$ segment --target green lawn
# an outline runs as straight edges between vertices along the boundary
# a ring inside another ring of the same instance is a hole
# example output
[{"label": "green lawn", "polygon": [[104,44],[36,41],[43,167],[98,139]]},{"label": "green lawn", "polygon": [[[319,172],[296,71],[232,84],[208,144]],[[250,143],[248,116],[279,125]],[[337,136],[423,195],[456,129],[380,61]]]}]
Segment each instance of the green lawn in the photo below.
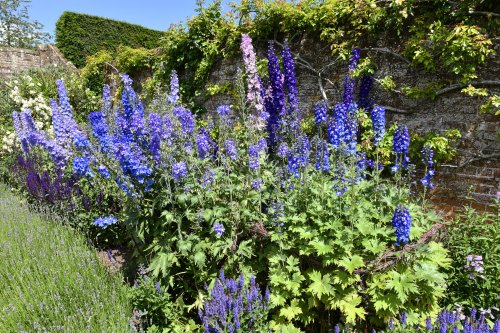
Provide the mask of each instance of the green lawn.
[{"label": "green lawn", "polygon": [[84,237],[75,231],[56,223],[49,218],[31,212],[20,203],[18,199],[9,192],[5,185],[0,184],[0,332],[117,332],[121,333],[129,331],[128,321],[131,315],[131,308],[126,299],[127,286],[122,283],[122,276],[118,275],[111,276],[99,261],[94,251],[86,245]]}]

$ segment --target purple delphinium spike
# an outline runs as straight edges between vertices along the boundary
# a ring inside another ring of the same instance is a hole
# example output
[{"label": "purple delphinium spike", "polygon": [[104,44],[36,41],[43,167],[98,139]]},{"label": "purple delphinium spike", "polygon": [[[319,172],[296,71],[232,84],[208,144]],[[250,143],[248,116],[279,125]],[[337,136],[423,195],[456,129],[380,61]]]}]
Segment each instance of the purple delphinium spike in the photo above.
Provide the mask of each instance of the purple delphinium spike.
[{"label": "purple delphinium spike", "polygon": [[253,190],[258,191],[260,191],[262,187],[263,183],[262,179],[261,178],[257,178],[257,179],[252,180],[251,186]]},{"label": "purple delphinium spike", "polygon": [[173,110],[174,115],[177,117],[181,125],[182,131],[183,131],[182,136],[186,137],[192,134],[194,130],[195,124],[194,118],[190,110],[184,108],[179,106],[176,106]]},{"label": "purple delphinium spike", "polygon": [[360,58],[360,50],[356,48],[352,50],[352,55],[349,61],[349,71],[346,76],[344,80],[344,84],[343,103],[346,105],[351,105],[354,101],[354,78],[350,77],[357,66],[358,62]]},{"label": "purple delphinium spike", "polygon": [[319,126],[327,120],[327,107],[325,101],[322,100],[315,103],[314,112],[315,121],[317,126]]},{"label": "purple delphinium spike", "polygon": [[177,162],[172,165],[172,176],[175,182],[178,183],[182,178],[186,177],[188,173],[187,166],[185,162]]},{"label": "purple delphinium spike", "polygon": [[67,118],[71,118],[73,117],[72,110],[64,83],[61,79],[57,79],[59,80],[56,80],[56,84],[58,92],[60,109],[60,113],[62,114],[64,118],[69,117]]},{"label": "purple delphinium spike", "polygon": [[374,145],[378,145],[384,137],[385,133],[385,110],[383,107],[379,106],[374,106],[371,112],[371,116],[374,134],[374,140],[373,138]]},{"label": "purple delphinium spike", "polygon": [[405,207],[401,205],[396,208],[392,220],[392,226],[394,227],[396,236],[396,246],[400,246],[409,242],[409,238],[412,222],[412,218],[409,212],[408,208]]},{"label": "purple delphinium spike", "polygon": [[210,149],[209,137],[203,129],[201,129],[199,134],[196,137],[196,142],[198,153],[199,158],[202,159],[206,158],[208,156]]},{"label": "purple delphinium spike", "polygon": [[105,115],[101,112],[91,112],[89,115],[89,119],[94,137],[98,140],[100,148],[102,152],[107,154],[112,152],[112,141],[109,135],[109,129],[106,120]]},{"label": "purple delphinium spike", "polygon": [[237,151],[235,144],[233,140],[226,140],[225,143],[225,150],[226,154],[230,159],[234,161],[237,160],[238,156]]},{"label": "purple delphinium spike", "polygon": [[373,102],[369,95],[372,85],[373,81],[373,77],[372,75],[368,75],[364,74],[361,80],[359,92],[358,97],[358,106],[365,109],[365,111],[369,112],[373,106]]},{"label": "purple delphinium spike", "polygon": [[149,116],[148,123],[150,139],[149,142],[149,149],[154,159],[157,163],[160,159],[160,153],[161,143],[163,135],[163,126],[162,119],[160,115],[155,113],[150,113]]},{"label": "purple delphinium spike", "polygon": [[251,171],[255,171],[259,169],[260,165],[259,160],[259,146],[257,145],[253,145],[251,146],[250,146],[248,151],[249,157],[249,162],[248,166]]},{"label": "purple delphinium spike", "polygon": [[102,107],[101,111],[106,115],[110,114],[112,106],[111,92],[110,89],[109,85],[105,84],[103,85],[102,100]]},{"label": "purple delphinium spike", "polygon": [[430,317],[427,317],[425,321],[426,326],[426,330],[429,331],[431,331],[433,328],[432,321]]},{"label": "purple delphinium spike", "polygon": [[317,147],[316,154],[316,169],[320,171],[330,172],[329,154],[329,151],[327,142],[323,140],[319,142]]},{"label": "purple delphinium spike", "polygon": [[397,127],[393,137],[393,150],[396,155],[396,159],[393,167],[392,168],[392,172],[397,172],[401,167],[406,168],[409,162],[409,158],[408,156],[410,140],[409,132],[407,127],[403,125]]},{"label": "purple delphinium spike", "polygon": [[299,123],[301,118],[298,106],[298,96],[293,58],[289,47],[287,43],[285,43],[282,54],[283,65],[284,75],[284,85],[286,89],[287,93],[287,97],[289,109],[288,111],[292,114],[292,118]]},{"label": "purple delphinium spike", "polygon": [[279,146],[277,151],[277,155],[282,158],[286,158],[289,152],[289,150],[288,146],[285,142],[281,142]]}]

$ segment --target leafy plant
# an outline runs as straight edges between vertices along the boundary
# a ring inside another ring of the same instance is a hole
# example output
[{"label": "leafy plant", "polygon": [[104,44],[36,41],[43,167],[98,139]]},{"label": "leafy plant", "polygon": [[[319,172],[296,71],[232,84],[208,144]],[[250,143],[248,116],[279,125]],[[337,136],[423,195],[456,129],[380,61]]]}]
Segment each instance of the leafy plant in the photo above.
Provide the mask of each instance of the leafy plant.
[{"label": "leafy plant", "polygon": [[[443,304],[460,304],[467,308],[476,308],[489,309],[498,305],[500,294],[500,259],[500,254],[498,229],[500,223],[498,207],[492,206],[493,212],[489,213],[480,213],[471,208],[467,208],[463,214],[459,215],[449,223],[445,246],[449,249],[452,260],[452,265],[448,271],[449,276],[447,297],[443,300]],[[480,255],[481,264],[470,264]],[[473,268],[478,266],[478,270]]]}]

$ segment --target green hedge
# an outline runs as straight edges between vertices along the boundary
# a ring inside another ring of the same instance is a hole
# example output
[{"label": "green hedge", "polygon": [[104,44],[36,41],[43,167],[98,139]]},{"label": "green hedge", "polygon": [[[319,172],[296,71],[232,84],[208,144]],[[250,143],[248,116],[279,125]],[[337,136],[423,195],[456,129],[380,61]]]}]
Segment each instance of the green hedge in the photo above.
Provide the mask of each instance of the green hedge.
[{"label": "green hedge", "polygon": [[80,68],[85,65],[86,57],[94,54],[103,49],[109,50],[113,50],[120,45],[124,45],[136,48],[142,47],[149,48],[154,48],[158,46],[160,39],[163,35],[163,32],[150,29],[137,25],[95,16],[70,12],[64,12],[60,17],[56,23],[56,45],[67,59]]}]

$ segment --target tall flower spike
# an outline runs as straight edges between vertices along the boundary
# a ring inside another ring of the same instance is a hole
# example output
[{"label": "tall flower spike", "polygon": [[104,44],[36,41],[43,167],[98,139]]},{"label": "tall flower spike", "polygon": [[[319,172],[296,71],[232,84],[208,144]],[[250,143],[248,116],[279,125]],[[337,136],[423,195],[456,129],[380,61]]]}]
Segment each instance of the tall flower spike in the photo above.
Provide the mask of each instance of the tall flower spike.
[{"label": "tall flower spike", "polygon": [[247,77],[247,100],[249,104],[254,106],[255,110],[256,116],[260,116],[264,109],[263,100],[261,94],[261,83],[258,74],[256,64],[256,58],[252,43],[252,40],[248,34],[242,34],[241,48],[243,56],[243,61],[245,66],[245,70]]},{"label": "tall flower spike", "polygon": [[150,138],[149,145],[149,149],[155,161],[158,162],[160,159],[160,152],[161,144],[163,136],[163,126],[162,119],[160,115],[156,113],[150,113],[148,121]]},{"label": "tall flower spike", "polygon": [[412,218],[407,207],[400,205],[396,208],[392,220],[392,225],[395,229],[396,241],[396,246],[400,246],[409,242],[409,238],[412,222]]},{"label": "tall flower spike", "polygon": [[373,105],[373,101],[372,100],[369,96],[373,81],[373,77],[372,75],[368,75],[364,74],[361,80],[358,97],[358,104],[360,108],[364,108],[366,112],[367,111],[370,111]]},{"label": "tall flower spike", "polygon": [[407,127],[403,125],[397,127],[393,137],[393,150],[396,155],[396,160],[394,165],[392,169],[396,173],[401,167],[406,168],[409,162],[409,158],[408,156],[410,140],[409,132]]},{"label": "tall flower spike", "polygon": [[344,80],[344,84],[343,103],[347,106],[354,102],[354,82],[355,84],[354,78],[350,77],[357,66],[360,56],[360,50],[356,48],[352,50],[352,55],[349,61],[349,71],[346,75]]},{"label": "tall flower spike", "polygon": [[170,93],[167,99],[168,99],[169,104],[176,105],[178,100],[179,100],[179,82],[178,78],[177,73],[174,69],[171,74],[170,83]]},{"label": "tall flower spike", "polygon": [[426,168],[426,172],[424,176],[421,180],[422,185],[431,189],[434,187],[434,186],[432,182],[432,178],[435,173],[434,168],[433,154],[433,149],[428,145],[424,145],[424,146],[421,152],[422,160],[422,161]]},{"label": "tall flower spike", "polygon": [[102,101],[102,112],[106,115],[110,114],[112,105],[111,93],[109,85],[105,84],[104,86],[103,84]]},{"label": "tall flower spike", "polygon": [[89,118],[93,134],[98,141],[102,152],[107,154],[112,152],[112,141],[109,135],[109,130],[108,126],[106,122],[105,115],[101,112],[93,112],[89,114]]},{"label": "tall flower spike", "polygon": [[289,108],[288,112],[293,114],[293,118],[300,123],[300,113],[298,107],[298,95],[296,83],[295,71],[293,58],[289,47],[286,42],[283,49],[282,55],[284,74],[284,81],[287,92],[287,97]]},{"label": "tall flower spike", "polygon": [[318,126],[319,126],[327,120],[327,107],[325,101],[322,100],[315,103],[314,112],[315,121]]},{"label": "tall flower spike", "polygon": [[371,114],[371,116],[374,134],[374,145],[378,145],[381,141],[383,138],[385,134],[385,109],[381,106],[376,106],[372,109]]}]

